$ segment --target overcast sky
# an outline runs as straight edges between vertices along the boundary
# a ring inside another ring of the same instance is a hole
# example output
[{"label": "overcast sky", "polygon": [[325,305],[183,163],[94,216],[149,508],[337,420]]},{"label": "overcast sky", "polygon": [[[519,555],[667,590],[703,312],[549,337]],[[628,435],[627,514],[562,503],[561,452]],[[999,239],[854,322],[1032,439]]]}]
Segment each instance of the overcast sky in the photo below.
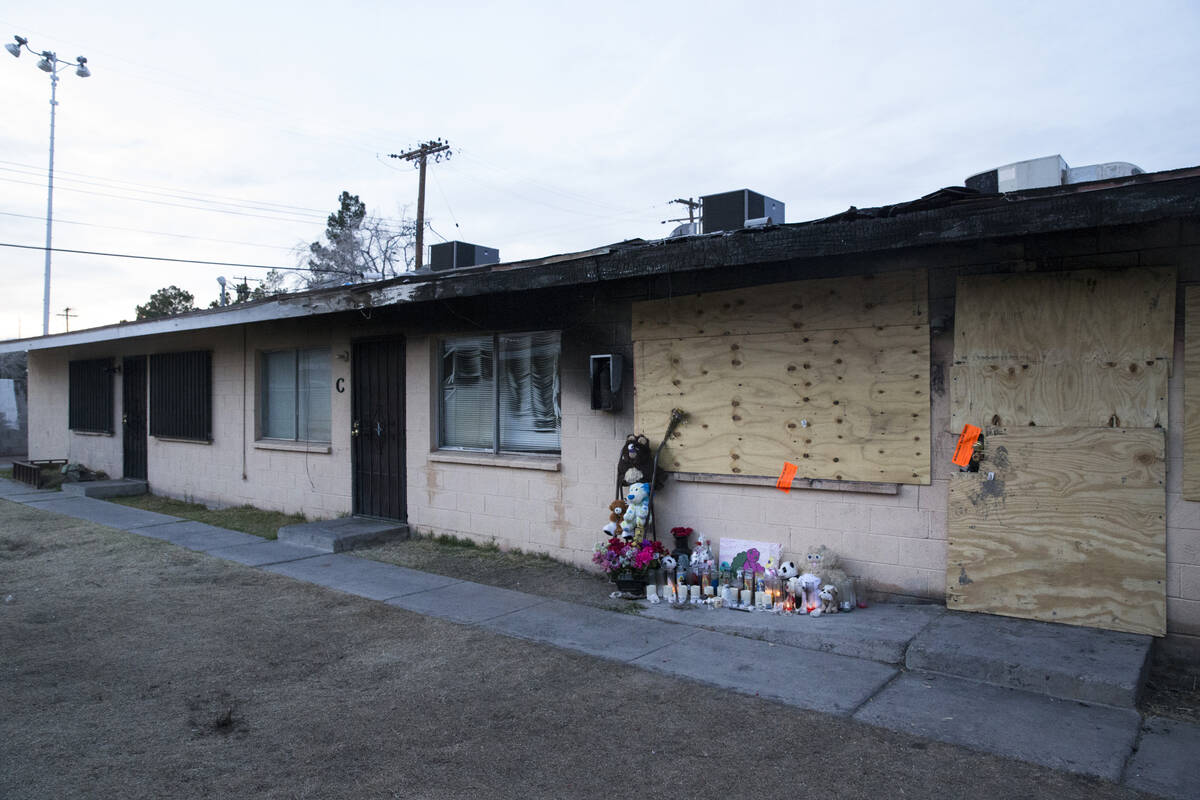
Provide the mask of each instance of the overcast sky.
[{"label": "overcast sky", "polygon": [[[582,250],[629,238],[663,237],[683,209],[668,200],[747,187],[784,201],[789,223],[860,207],[909,200],[1001,164],[1060,152],[1072,167],[1119,159],[1152,171],[1199,165],[1200,2],[786,3],[703,3],[289,3],[40,2],[7,0],[0,9],[0,38],[25,35],[34,49],[87,57],[92,78],[63,74],[58,90],[53,244],[62,248],[290,267],[296,246],[319,238],[342,189],[387,217],[415,214],[417,178],[410,165],[385,157],[432,138],[448,139],[456,155],[429,170],[426,244],[452,238],[499,248],[504,261]],[[17,60],[0,51],[0,244],[44,245],[50,80],[27,52]],[[134,306],[168,283],[190,290],[202,308],[218,295],[217,277],[262,276],[263,269],[179,264],[54,253],[50,332],[64,330],[63,307],[71,307],[71,330],[134,318]],[[0,246],[0,339],[41,334],[44,252]]]}]

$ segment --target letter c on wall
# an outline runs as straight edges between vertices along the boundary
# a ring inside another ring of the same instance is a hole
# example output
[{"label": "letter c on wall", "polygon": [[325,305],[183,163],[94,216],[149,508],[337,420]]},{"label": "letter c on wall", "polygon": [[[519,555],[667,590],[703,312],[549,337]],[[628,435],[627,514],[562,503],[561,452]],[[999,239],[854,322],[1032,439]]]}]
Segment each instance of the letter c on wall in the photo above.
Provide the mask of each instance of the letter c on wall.
[{"label": "letter c on wall", "polygon": [[335,383],[335,388],[338,393],[344,393],[345,389],[344,384],[346,378],[338,378]]}]

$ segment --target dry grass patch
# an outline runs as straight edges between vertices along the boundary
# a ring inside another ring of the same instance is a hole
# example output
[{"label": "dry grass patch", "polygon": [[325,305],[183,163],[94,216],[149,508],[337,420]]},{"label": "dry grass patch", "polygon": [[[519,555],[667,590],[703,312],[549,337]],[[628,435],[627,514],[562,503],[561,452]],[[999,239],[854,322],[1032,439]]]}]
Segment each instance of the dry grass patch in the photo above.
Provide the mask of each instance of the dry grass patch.
[{"label": "dry grass patch", "polygon": [[263,510],[249,505],[219,509],[211,509],[201,504],[191,503],[170,498],[147,494],[139,496],[114,498],[111,502],[196,521],[222,528],[244,532],[272,540],[277,538],[277,531],[281,526],[306,522],[306,518],[302,515]]}]

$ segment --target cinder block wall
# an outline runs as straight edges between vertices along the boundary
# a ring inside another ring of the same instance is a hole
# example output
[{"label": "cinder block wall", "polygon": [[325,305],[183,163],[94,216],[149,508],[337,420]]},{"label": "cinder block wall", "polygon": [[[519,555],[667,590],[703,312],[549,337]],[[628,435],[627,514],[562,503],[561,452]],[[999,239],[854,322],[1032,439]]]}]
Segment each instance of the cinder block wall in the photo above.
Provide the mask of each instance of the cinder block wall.
[{"label": "cinder block wall", "polygon": [[81,434],[68,430],[68,361],[76,359],[110,357],[118,364],[123,356],[201,349],[212,350],[213,442],[206,443],[149,438],[147,454],[148,482],[153,493],[218,507],[244,505],[328,519],[351,511],[350,487],[349,392],[332,394],[332,444],[313,448],[257,441],[257,387],[258,353],[265,350],[299,347],[330,346],[332,353],[332,379],[344,378],[349,384],[349,361],[336,355],[349,353],[349,336],[344,326],[316,325],[306,322],[284,321],[244,327],[152,337],[137,340],[30,352],[30,458],[65,458],[118,477],[124,472],[121,415],[123,400],[121,375],[114,375],[114,434],[108,435]]},{"label": "cinder block wall", "polygon": [[[773,487],[673,481],[655,498],[659,529],[664,537],[673,525],[686,525],[714,539],[731,536],[781,542],[786,557],[797,557],[814,544],[825,544],[841,554],[850,572],[863,578],[870,590],[895,599],[921,598],[942,602],[945,591],[948,480],[957,469],[950,462],[957,432],[951,431],[947,380],[953,359],[955,291],[958,276],[1004,271],[1061,270],[1145,265],[1178,267],[1181,285],[1200,281],[1200,225],[1172,222],[1135,229],[1115,229],[1005,243],[920,249],[873,260],[877,268],[926,268],[930,270],[932,477],[930,486],[900,486],[895,496],[796,488],[786,495]],[[451,532],[546,553],[586,566],[605,519],[602,507],[610,496],[620,444],[632,426],[630,382],[635,377],[626,372],[626,411],[615,416],[587,409],[586,352],[629,352],[628,310],[615,306],[612,346],[576,342],[570,332],[564,333],[563,454],[560,472],[438,463],[429,461],[431,417],[427,406],[416,416],[418,402],[431,403],[432,385],[417,387],[416,379],[430,376],[430,340],[409,342],[410,426],[421,426],[422,437],[410,437],[410,517],[420,529]],[[1178,635],[1200,635],[1200,504],[1181,500],[1180,487],[1182,448],[1182,306],[1180,302],[1174,372],[1169,386],[1171,422],[1167,433],[1167,490],[1168,631]],[[645,431],[656,441],[663,431]]]},{"label": "cinder block wall", "polygon": [[[483,542],[495,542],[502,547],[541,553],[572,563],[589,566],[593,547],[608,516],[607,505],[614,493],[617,461],[625,437],[632,424],[632,369],[628,305],[610,304],[582,314],[576,323],[563,332],[560,367],[562,412],[561,457],[537,459],[478,458],[482,463],[456,463],[439,460],[436,451],[436,336],[411,336],[408,340],[408,520],[419,533],[448,533]],[[589,356],[594,353],[618,353],[624,356],[623,410],[618,413],[590,410]]]}]

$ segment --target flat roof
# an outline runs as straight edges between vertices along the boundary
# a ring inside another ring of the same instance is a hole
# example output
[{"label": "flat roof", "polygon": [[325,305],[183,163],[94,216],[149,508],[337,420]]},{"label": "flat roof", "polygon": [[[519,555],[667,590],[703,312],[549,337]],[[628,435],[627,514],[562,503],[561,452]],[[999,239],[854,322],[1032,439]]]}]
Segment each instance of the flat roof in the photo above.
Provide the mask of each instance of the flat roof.
[{"label": "flat roof", "polygon": [[649,241],[636,239],[586,251],[437,272],[413,272],[389,280],[319,289],[151,320],[127,322],[40,337],[0,341],[0,353],[28,351],[325,314],[401,304],[587,284],[656,275],[951,244],[1054,233],[1200,215],[1200,166],[1094,182],[1000,194],[983,194],[961,187],[945,188],[913,201],[868,209],[853,208],[832,217],[798,223]]}]

